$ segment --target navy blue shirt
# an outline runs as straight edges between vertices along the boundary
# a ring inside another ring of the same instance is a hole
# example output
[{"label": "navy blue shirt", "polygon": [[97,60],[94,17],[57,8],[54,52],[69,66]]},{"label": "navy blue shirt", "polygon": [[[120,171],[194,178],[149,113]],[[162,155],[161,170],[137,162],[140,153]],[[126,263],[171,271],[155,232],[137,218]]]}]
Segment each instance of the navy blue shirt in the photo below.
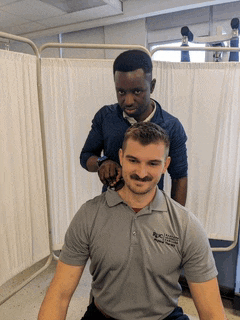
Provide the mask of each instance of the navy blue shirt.
[{"label": "navy blue shirt", "polygon": [[[86,163],[89,158],[94,155],[96,156],[100,156],[103,149],[104,155],[115,162],[119,163],[118,151],[122,146],[125,132],[131,125],[123,116],[123,112],[118,104],[104,106],[96,113],[92,121],[92,126],[86,141],[80,155],[80,162],[83,168],[87,169]],[[182,125],[178,119],[162,109],[158,102],[156,100],[156,111],[151,121],[152,122],[157,124],[164,129],[165,129],[169,136],[170,140],[170,146],[169,155],[171,158],[171,162],[168,171],[172,179],[178,179],[187,176],[187,172],[188,168],[186,143],[187,137]],[[163,190],[163,175],[157,187]]]}]

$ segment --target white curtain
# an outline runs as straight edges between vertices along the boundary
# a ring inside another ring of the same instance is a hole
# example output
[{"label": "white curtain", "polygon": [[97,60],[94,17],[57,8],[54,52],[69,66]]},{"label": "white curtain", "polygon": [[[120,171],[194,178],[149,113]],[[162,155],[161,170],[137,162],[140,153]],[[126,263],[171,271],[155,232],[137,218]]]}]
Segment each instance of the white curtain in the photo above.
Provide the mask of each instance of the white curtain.
[{"label": "white curtain", "polygon": [[[187,205],[202,222],[210,238],[229,240],[233,239],[236,219],[238,192],[239,188],[239,166],[240,162],[239,133],[240,123],[239,100],[238,96],[240,67],[236,63],[206,64],[169,63],[155,62],[154,67],[154,72],[157,79],[157,84],[153,97],[159,101],[163,108],[180,119],[188,135],[189,184]],[[112,73],[113,60],[82,60],[60,59],[42,59],[42,74],[46,140],[47,148],[51,222],[54,250],[60,249],[62,245],[66,228],[80,205],[101,192],[101,184],[96,173],[89,173],[80,166],[79,155],[91,126],[91,121],[94,115],[103,105],[116,102],[116,98]],[[166,189],[171,189],[167,178]]]},{"label": "white curtain", "polygon": [[1,219],[0,228],[0,285],[9,279],[49,254],[48,221],[47,217],[46,198],[43,167],[42,146],[40,131],[36,75],[36,58],[32,56],[0,50],[0,72],[1,76],[0,87],[0,188],[0,215]]},{"label": "white curtain", "polygon": [[[154,75],[158,81],[153,95],[161,104],[165,110],[179,118],[183,125],[188,136],[188,155],[189,169],[187,207],[201,220],[210,238],[228,240],[233,240],[236,221],[237,205],[239,192],[240,170],[240,69],[240,63],[178,63],[154,62]],[[169,191],[169,179],[166,184]]]},{"label": "white curtain", "polygon": [[91,126],[91,121],[95,113],[105,104],[113,103],[116,101],[112,69],[112,61],[106,60],[81,60],[59,59],[42,59],[42,83],[43,87],[44,123],[46,135],[47,158],[48,164],[48,177],[50,201],[50,207],[51,223],[53,242],[53,249],[57,250],[61,248],[66,230],[75,213],[84,202],[101,193],[102,184],[100,182],[97,173],[89,173],[80,166],[79,155]]}]

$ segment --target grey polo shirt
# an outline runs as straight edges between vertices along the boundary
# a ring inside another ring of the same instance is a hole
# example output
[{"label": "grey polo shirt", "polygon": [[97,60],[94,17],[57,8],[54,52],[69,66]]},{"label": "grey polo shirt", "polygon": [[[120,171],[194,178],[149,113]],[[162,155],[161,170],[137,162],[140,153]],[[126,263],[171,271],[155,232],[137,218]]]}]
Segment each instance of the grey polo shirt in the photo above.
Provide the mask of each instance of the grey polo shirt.
[{"label": "grey polo shirt", "polygon": [[91,258],[90,271],[92,278],[92,293],[96,301],[103,311],[112,317],[121,320],[137,319],[142,320],[158,320],[163,319],[170,314],[177,305],[181,290],[178,280],[183,267],[187,279],[194,282],[203,282],[213,279],[218,274],[206,234],[196,217],[186,209],[170,198],[162,191],[157,189],[156,195],[152,203],[136,214],[120,197],[117,192],[110,190],[85,203],[76,214],[72,221],[66,234],[64,245],[59,259],[69,265],[85,265],[88,259]]}]

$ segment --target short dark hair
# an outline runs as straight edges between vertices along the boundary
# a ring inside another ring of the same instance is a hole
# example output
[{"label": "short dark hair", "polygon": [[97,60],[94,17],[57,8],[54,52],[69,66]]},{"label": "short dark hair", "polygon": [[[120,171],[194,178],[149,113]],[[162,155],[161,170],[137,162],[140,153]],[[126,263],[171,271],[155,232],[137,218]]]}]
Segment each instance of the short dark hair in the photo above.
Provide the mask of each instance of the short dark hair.
[{"label": "short dark hair", "polygon": [[150,122],[137,122],[132,125],[125,133],[122,148],[123,152],[125,150],[127,141],[130,139],[137,141],[144,146],[154,143],[163,142],[165,145],[165,160],[167,157],[169,152],[170,144],[170,140],[168,135],[166,131],[158,125],[154,123]]},{"label": "short dark hair", "polygon": [[152,73],[152,61],[150,56],[145,52],[141,50],[129,50],[120,54],[115,60],[113,66],[113,75],[114,73],[114,76],[116,71],[125,72],[129,72],[134,71],[138,69],[142,69],[146,73]]}]

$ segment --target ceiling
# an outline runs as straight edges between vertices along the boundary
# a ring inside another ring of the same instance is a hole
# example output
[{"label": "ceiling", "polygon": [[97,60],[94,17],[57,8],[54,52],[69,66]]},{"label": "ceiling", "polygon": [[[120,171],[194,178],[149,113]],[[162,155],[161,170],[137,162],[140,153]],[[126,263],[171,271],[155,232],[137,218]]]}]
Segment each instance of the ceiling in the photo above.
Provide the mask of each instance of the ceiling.
[{"label": "ceiling", "polygon": [[119,0],[0,0],[0,31],[1,31],[17,35],[22,35],[43,30],[52,29],[60,26],[71,25],[75,23],[116,15],[122,13],[122,2]]},{"label": "ceiling", "polygon": [[235,0],[179,0],[0,0],[0,31],[30,38],[34,38],[56,34],[69,32],[107,25],[144,18],[152,16],[185,10],[232,2],[238,2]]}]

